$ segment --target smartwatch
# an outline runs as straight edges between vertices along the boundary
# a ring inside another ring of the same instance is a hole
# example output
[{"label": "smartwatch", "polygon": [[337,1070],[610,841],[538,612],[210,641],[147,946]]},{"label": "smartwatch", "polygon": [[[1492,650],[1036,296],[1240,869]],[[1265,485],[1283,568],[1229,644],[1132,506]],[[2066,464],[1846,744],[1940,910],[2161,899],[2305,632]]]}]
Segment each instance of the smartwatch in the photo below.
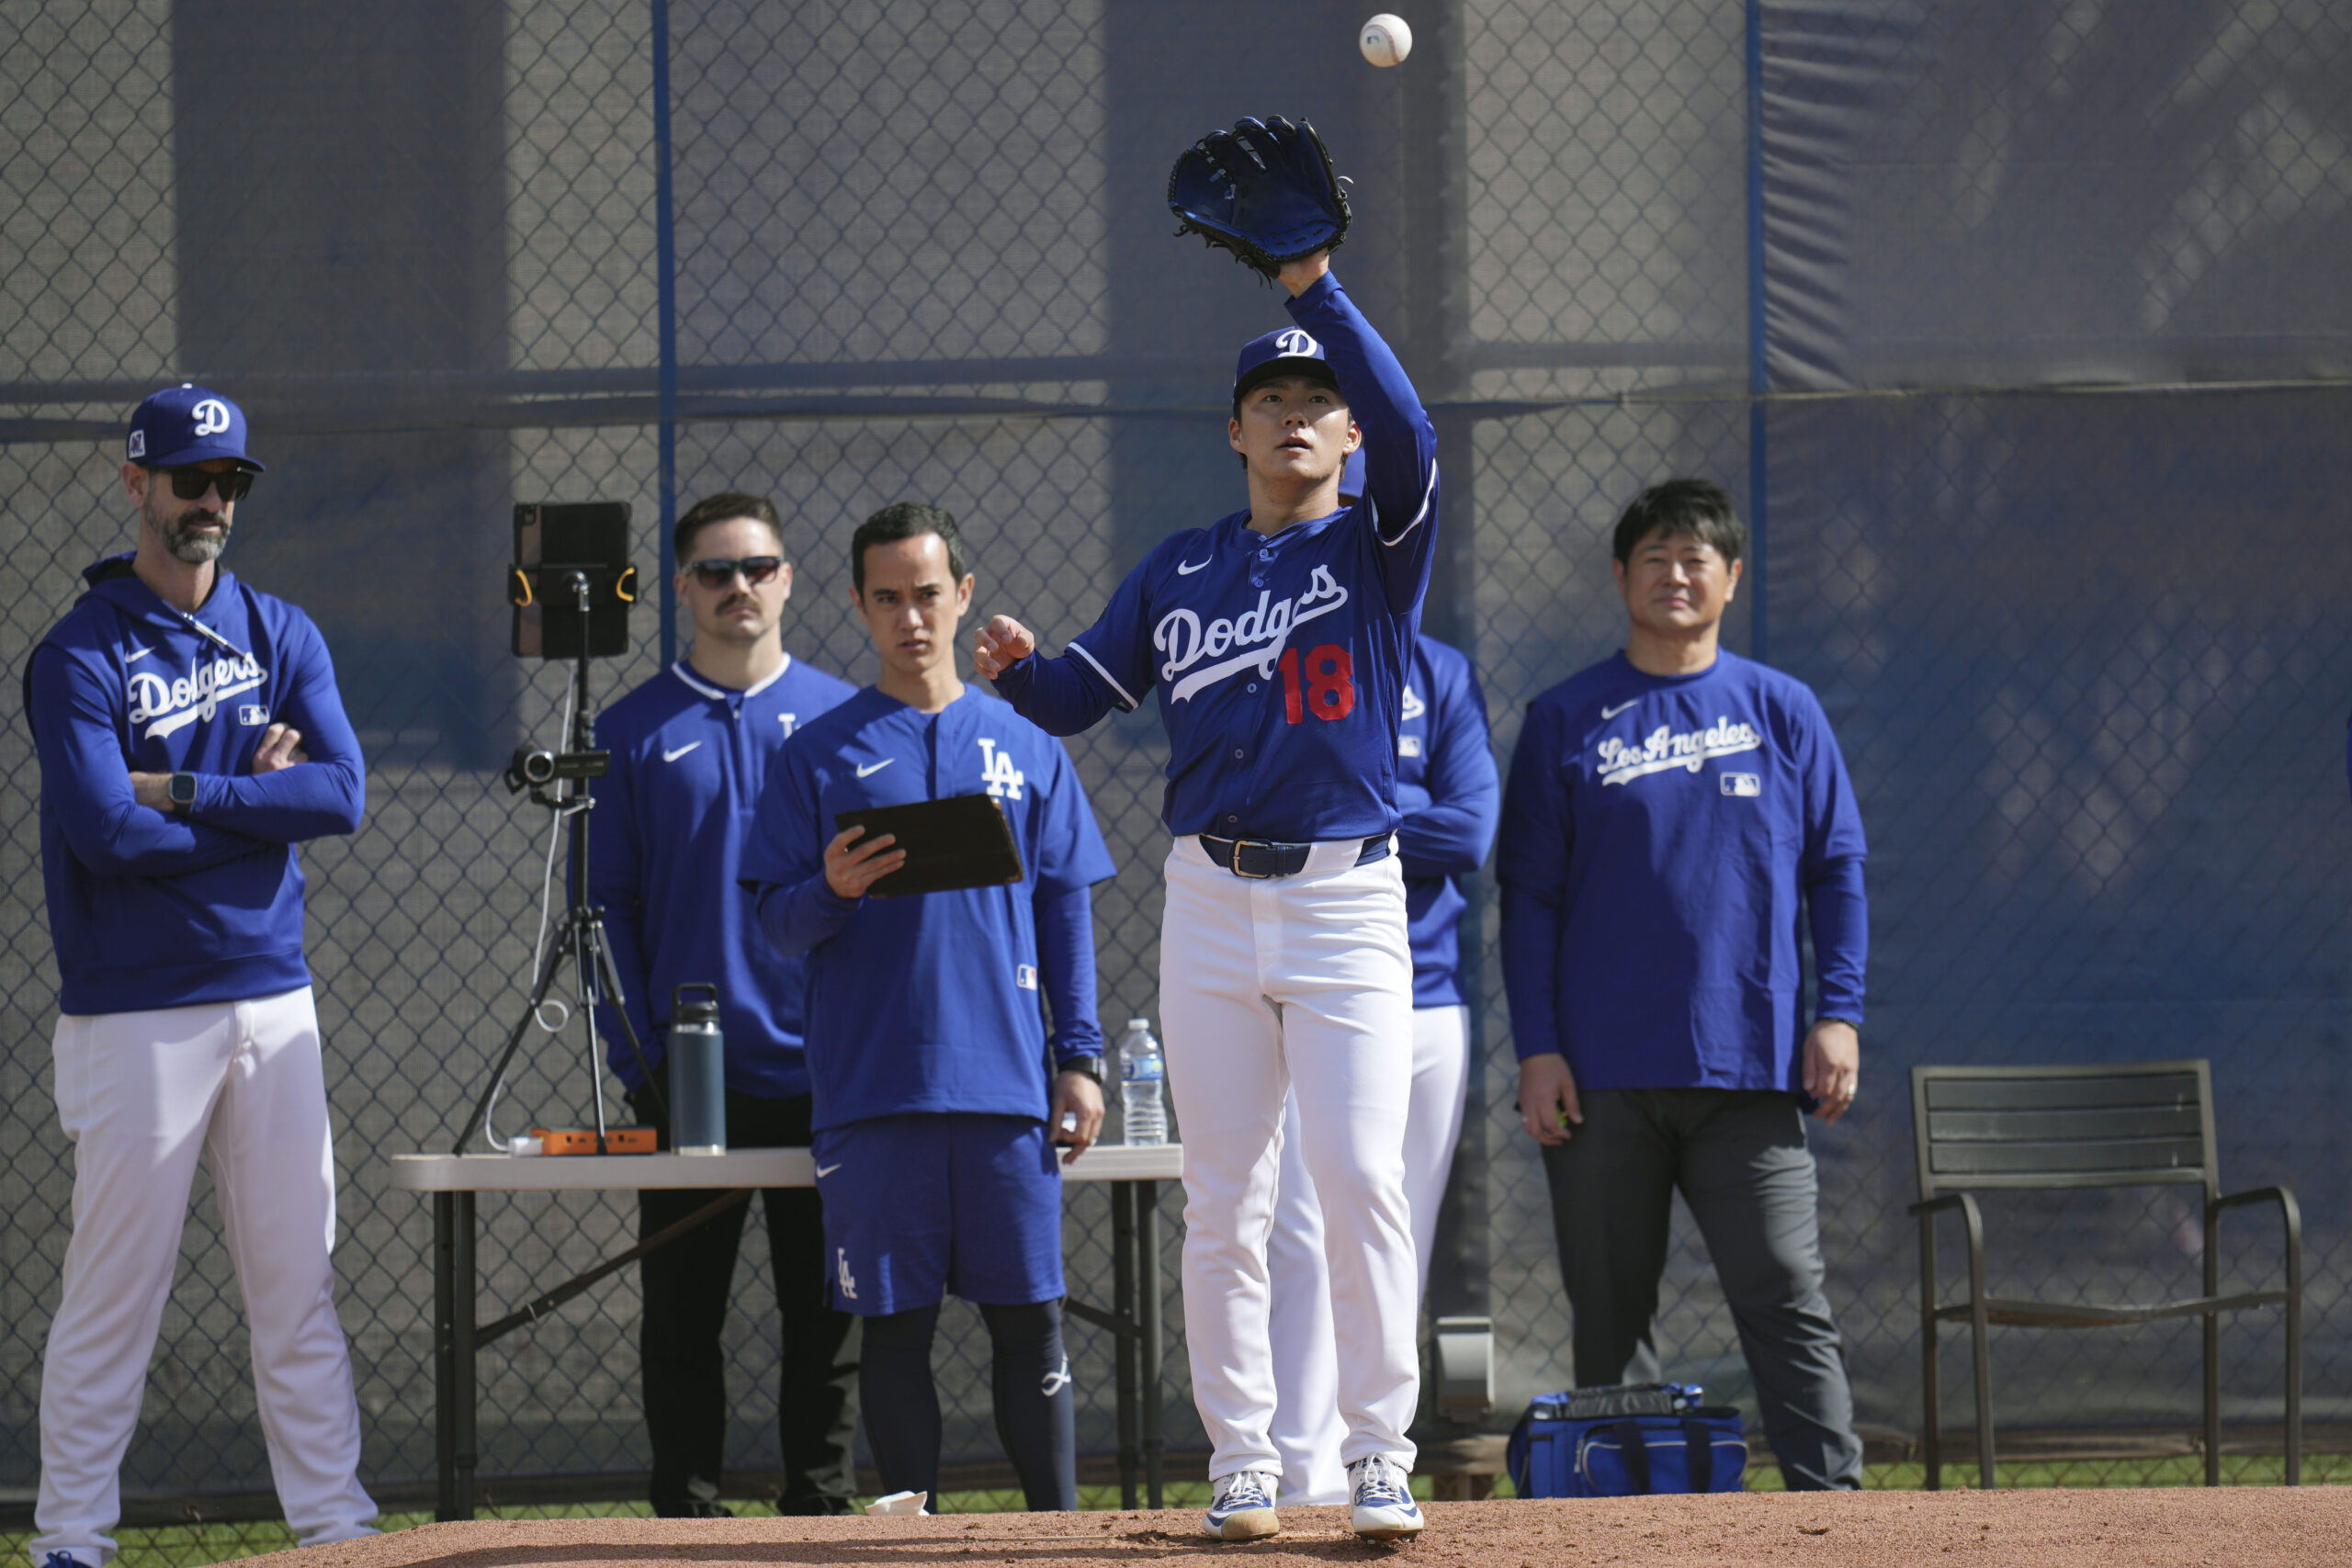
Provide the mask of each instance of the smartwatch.
[{"label": "smartwatch", "polygon": [[169,776],[166,792],[168,801],[175,813],[184,815],[192,807],[197,796],[197,774],[187,772],[176,772]]},{"label": "smartwatch", "polygon": [[1075,1072],[1090,1077],[1100,1088],[1103,1082],[1103,1057],[1097,1053],[1070,1057],[1057,1064],[1057,1072]]}]

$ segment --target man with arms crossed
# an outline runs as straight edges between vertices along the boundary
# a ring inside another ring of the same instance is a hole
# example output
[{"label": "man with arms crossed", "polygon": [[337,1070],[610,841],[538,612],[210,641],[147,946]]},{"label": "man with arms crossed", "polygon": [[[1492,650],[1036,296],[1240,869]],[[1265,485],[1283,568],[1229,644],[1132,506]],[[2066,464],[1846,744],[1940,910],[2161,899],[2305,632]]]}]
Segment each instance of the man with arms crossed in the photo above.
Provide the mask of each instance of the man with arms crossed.
[{"label": "man with arms crossed", "polygon": [[[999,616],[980,633],[975,662],[1015,707],[1054,734],[1074,733],[1156,693],[1171,750],[1163,817],[1175,840],[1169,857],[1159,987],[1172,1093],[1185,1144],[1184,1306],[1195,1400],[1213,1445],[1207,1533],[1227,1540],[1273,1535],[1281,1461],[1270,1433],[1275,1407],[1266,1253],[1280,1166],[1284,1095],[1296,1090],[1306,1162],[1323,1203],[1353,1529],[1373,1539],[1400,1539],[1422,1528],[1408,1481],[1416,1450],[1405,1435],[1418,1399],[1416,1275],[1403,1156],[1411,1071],[1413,995],[1395,774],[1403,688],[1430,569],[1436,509],[1435,432],[1396,357],[1352,304],[1318,252],[1281,268],[1294,325],[1245,344],[1237,366],[1227,440],[1246,467],[1250,508],[1165,539],[1114,592],[1101,618],[1057,659],[1041,659],[1029,629]],[[1343,509],[1337,491],[1343,461],[1361,444],[1368,452],[1366,496]]]},{"label": "man with arms crossed", "polygon": [[[1581,1386],[1659,1378],[1652,1329],[1675,1190],[1690,1204],[1733,1312],[1771,1445],[1791,1490],[1858,1487],[1861,1458],[1839,1337],[1822,1288],[1815,1168],[1803,1125],[1806,1109],[1834,1123],[1856,1096],[1867,940],[1863,830],[1841,754],[1816,698],[1802,682],[1719,649],[1720,622],[1737,588],[1746,536],[1723,490],[1703,480],[1672,479],[1643,492],[1616,525],[1613,571],[1630,616],[1625,650],[1550,690],[1530,705],[1504,795],[1501,942],[1521,1074],[1522,1123],[1543,1147]],[[1819,1004],[1806,1030],[1799,922],[1810,922]]]},{"label": "man with arms crossed", "polygon": [[[726,491],[696,502],[673,527],[677,599],[695,625],[690,654],[608,708],[595,728],[598,747],[613,754],[592,837],[591,898],[602,906],[630,1021],[664,1092],[656,1099],[615,1017],[600,1019],[611,1062],[641,1122],[659,1126],[669,1147],[666,1032],[676,986],[703,981],[717,986],[725,1045],[726,1122],[729,1148],[807,1147],[812,1135],[809,1080],[802,1047],[802,964],[760,938],[736,877],[741,849],[769,764],[797,728],[851,696],[855,689],[785,652],[779,624],[793,581],[775,507],[763,497]],[[746,1211],[740,1203],[646,1258],[641,1268],[643,1395],[653,1457],[650,1500],[658,1517],[718,1517],[727,1423],[723,1329]],[[778,1510],[790,1516],[849,1512],[854,1490],[856,1319],[830,1306],[820,1196],[804,1187],[763,1193],[782,1333],[778,1401],[783,1473]],[[722,1194],[715,1190],[640,1190],[640,1238],[650,1237]]]},{"label": "man with arms crossed", "polygon": [[[1461,1133],[1471,1066],[1468,1008],[1460,979],[1460,928],[1467,904],[1457,879],[1478,870],[1494,842],[1501,794],[1481,691],[1468,658],[1426,634],[1418,637],[1404,695],[1397,745],[1398,856],[1405,874],[1414,992],[1411,1100],[1407,1118],[1406,1179],[1421,1293],[1425,1296],[1437,1219]],[[1306,1166],[1295,1093],[1286,1103],[1278,1204],[1268,1250],[1277,1408],[1271,1433],[1283,1465],[1282,1504],[1307,1506],[1346,1502],[1349,1495],[1338,1458],[1346,1436],[1337,1404],[1338,1362],[1321,1209]]]},{"label": "man with arms crossed", "polygon": [[347,1345],[333,1307],[334,1158],[311,981],[302,951],[304,880],[295,843],[356,830],[365,806],[364,767],[322,639],[307,615],[219,568],[239,502],[264,467],[245,455],[245,416],[220,395],[189,384],[154,393],[133,412],[120,479],[141,520],[137,547],[85,571],[90,588],[32,651],[23,684],[41,770],[40,831],[48,909],[62,987],[54,1048],[58,1111],[74,1151],[74,1228],[42,1372],[42,1464],[32,1555],[53,1568],[97,1568],[114,1555],[121,1461],[137,1424],[147,1369],[173,1279],[196,1165],[208,1164],[250,1326],[259,1418],[286,1520],[302,1546],[371,1535],[377,1509],[356,1478],[362,1447]]},{"label": "man with arms crossed", "polygon": [[[782,952],[808,953],[807,1043],[834,1304],[865,1318],[860,1392],[883,1492],[936,1492],[942,1426],[930,1355],[944,1292],[978,1303],[992,1340],[992,1398],[998,1431],[1033,1511],[1076,1507],[1074,1403],[1062,1336],[1061,1200],[1053,1142],[1090,1146],[1103,1119],[1090,886],[1115,872],[1065,748],[956,672],[955,634],[975,585],[953,516],[938,507],[901,502],[873,514],[852,537],[854,601],[880,654],[881,680],[800,730],[773,767],[741,872],[766,935]],[[835,829],[840,811],[979,795],[996,799],[1010,824],[1024,874],[1018,884],[895,897],[867,897],[876,883],[906,862],[890,835]]]}]

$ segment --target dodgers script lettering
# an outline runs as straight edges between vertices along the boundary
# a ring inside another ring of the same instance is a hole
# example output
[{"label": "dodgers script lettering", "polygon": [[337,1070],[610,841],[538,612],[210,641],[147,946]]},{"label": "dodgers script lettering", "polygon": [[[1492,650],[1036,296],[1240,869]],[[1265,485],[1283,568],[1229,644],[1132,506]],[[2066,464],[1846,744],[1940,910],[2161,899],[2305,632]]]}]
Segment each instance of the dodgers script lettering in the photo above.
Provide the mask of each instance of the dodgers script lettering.
[{"label": "dodgers script lettering", "polygon": [[[1261,592],[1255,607],[1234,617],[1219,617],[1204,625],[1192,609],[1176,609],[1162,617],[1154,632],[1153,646],[1167,658],[1159,671],[1162,681],[1175,681],[1170,697],[1178,703],[1246,669],[1255,669],[1261,679],[1270,679],[1296,627],[1345,606],[1350,593],[1333,579],[1326,566],[1314,567],[1309,587],[1294,600],[1272,601],[1270,592]],[[1204,659],[1220,660],[1185,675]],[[1222,657],[1234,649],[1256,649],[1227,659]]]},{"label": "dodgers script lettering", "polygon": [[132,726],[148,725],[143,739],[168,736],[199,719],[211,720],[223,699],[259,687],[266,679],[266,673],[251,655],[234,658],[223,657],[193,661],[188,675],[168,681],[158,672],[137,671],[129,678],[130,722]]}]

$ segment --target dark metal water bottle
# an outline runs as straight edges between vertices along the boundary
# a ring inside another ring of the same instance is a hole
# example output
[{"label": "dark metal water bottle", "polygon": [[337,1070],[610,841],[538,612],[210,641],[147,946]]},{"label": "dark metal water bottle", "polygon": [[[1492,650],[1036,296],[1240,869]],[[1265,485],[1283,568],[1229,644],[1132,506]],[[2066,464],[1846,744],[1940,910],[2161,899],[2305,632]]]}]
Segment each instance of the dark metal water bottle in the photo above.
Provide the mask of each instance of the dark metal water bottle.
[{"label": "dark metal water bottle", "polygon": [[686,983],[675,987],[668,1046],[668,1074],[673,1151],[684,1156],[713,1156],[726,1153],[723,1035],[719,1024],[716,987],[706,983]]}]

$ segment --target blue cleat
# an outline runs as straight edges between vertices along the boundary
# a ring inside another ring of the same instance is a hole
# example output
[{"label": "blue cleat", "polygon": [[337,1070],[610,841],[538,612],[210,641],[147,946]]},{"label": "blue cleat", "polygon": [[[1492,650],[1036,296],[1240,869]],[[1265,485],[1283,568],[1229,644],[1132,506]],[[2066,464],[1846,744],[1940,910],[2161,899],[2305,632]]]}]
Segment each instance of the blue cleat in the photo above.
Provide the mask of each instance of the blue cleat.
[{"label": "blue cleat", "polygon": [[1419,1534],[1426,1522],[1410,1493],[1408,1473],[1384,1456],[1375,1454],[1348,1465],[1351,1495],[1351,1527],[1358,1536],[1375,1540],[1396,1540]]}]

